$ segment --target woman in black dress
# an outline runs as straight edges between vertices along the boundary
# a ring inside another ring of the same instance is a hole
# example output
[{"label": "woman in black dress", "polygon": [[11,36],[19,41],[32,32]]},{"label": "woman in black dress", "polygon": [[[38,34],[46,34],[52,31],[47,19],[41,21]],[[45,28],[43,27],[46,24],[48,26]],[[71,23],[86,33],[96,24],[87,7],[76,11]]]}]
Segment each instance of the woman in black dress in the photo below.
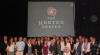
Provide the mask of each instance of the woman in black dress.
[{"label": "woman in black dress", "polygon": [[56,46],[55,55],[61,55],[61,49],[60,40],[56,40]]},{"label": "woman in black dress", "polygon": [[74,41],[72,36],[70,39],[70,41],[71,51],[71,55],[74,55]]},{"label": "woman in black dress", "polygon": [[27,45],[25,46],[26,50],[26,54],[28,55],[32,55],[32,48],[31,39],[28,39]]},{"label": "woman in black dress", "polygon": [[39,38],[38,37],[37,46],[37,55],[42,55],[42,48],[41,43]]},{"label": "woman in black dress", "polygon": [[37,43],[36,39],[33,39],[32,42],[32,51],[33,55],[37,55]]}]

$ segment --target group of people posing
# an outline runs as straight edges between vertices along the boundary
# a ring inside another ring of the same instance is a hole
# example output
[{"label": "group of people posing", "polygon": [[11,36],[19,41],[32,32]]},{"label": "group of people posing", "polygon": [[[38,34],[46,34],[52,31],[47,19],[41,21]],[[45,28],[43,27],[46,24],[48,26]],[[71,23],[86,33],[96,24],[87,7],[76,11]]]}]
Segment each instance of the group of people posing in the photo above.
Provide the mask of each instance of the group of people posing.
[{"label": "group of people posing", "polygon": [[68,37],[64,37],[62,36],[58,37],[55,35],[52,36],[54,37],[47,37],[49,36],[42,37],[44,36],[39,37],[35,38],[37,37],[30,38],[19,36],[18,38],[16,37],[10,37],[8,42],[7,40],[7,36],[5,35],[3,39],[4,40],[0,42],[0,55],[99,55],[99,53],[97,53],[98,49],[97,42],[96,43],[96,38],[92,36],[89,37],[91,38],[87,38],[85,37],[80,35],[79,37],[75,38],[70,35],[66,36]]}]

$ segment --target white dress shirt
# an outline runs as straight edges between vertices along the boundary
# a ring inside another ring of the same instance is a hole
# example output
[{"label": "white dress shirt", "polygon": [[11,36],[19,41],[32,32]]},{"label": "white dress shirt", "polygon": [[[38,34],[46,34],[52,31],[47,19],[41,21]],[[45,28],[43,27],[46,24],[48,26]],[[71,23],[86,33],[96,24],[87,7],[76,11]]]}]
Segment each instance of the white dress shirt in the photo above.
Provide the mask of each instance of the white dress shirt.
[{"label": "white dress shirt", "polygon": [[90,43],[89,42],[87,43],[83,43],[82,46],[82,51],[83,53],[86,49],[88,53],[89,51],[90,53]]}]

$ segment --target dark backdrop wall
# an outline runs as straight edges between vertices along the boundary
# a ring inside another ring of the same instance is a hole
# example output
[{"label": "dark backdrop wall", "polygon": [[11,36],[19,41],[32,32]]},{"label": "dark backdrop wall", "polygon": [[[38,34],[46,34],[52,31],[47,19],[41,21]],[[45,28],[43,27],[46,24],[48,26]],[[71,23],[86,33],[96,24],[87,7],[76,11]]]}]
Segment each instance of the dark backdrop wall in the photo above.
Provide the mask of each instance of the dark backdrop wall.
[{"label": "dark backdrop wall", "polygon": [[99,41],[100,37],[100,0],[76,0],[76,6],[75,11],[76,9],[75,18],[75,23],[76,35],[78,36],[79,35],[83,35],[88,37],[92,35],[95,36]]},{"label": "dark backdrop wall", "polygon": [[9,0],[7,1],[3,1],[1,2],[0,11],[0,15],[1,13],[0,17],[1,15],[0,20],[0,35],[9,35],[7,36],[12,35],[22,35],[22,33],[25,37],[26,36],[27,28],[27,0]]},{"label": "dark backdrop wall", "polygon": [[[0,15],[1,13],[0,18],[0,34],[1,36],[5,34],[6,36],[6,34],[9,35],[16,35],[14,36],[19,35],[21,35],[26,36],[27,30],[27,6],[28,0],[11,0],[5,1],[6,0],[0,2]],[[100,0],[76,0],[75,3],[75,8],[76,6],[75,11],[75,32],[76,36],[81,35],[89,36],[92,35],[96,36],[97,40],[98,39],[100,38],[99,36],[100,36],[99,32],[100,34]],[[72,0],[49,0],[52,1],[74,1]],[[46,0],[34,0],[35,1],[48,1]],[[31,1],[33,1],[31,0],[29,0]]]}]

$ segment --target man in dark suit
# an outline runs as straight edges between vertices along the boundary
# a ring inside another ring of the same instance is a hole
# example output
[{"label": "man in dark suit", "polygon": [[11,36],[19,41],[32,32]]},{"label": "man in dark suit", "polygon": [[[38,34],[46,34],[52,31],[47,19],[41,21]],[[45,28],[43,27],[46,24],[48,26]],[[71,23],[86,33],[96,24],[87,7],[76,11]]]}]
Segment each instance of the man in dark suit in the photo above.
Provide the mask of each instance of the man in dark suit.
[{"label": "man in dark suit", "polygon": [[[1,41],[0,42],[0,55],[3,55],[3,50],[2,52],[3,48],[2,41]],[[1,40],[1,38],[0,39]]]},{"label": "man in dark suit", "polygon": [[82,45],[79,41],[78,37],[76,40],[76,43],[74,47],[75,49],[75,55],[81,55],[81,51]]},{"label": "man in dark suit", "polygon": [[25,37],[24,36],[23,40],[25,44],[24,53],[24,55],[26,55],[27,50],[26,45],[27,47],[27,38]]},{"label": "man in dark suit", "polygon": [[7,50],[6,52],[7,44],[7,36],[5,34],[2,44],[2,50],[3,48],[2,52],[3,50],[3,55],[7,55]]},{"label": "man in dark suit", "polygon": [[91,41],[90,46],[91,49],[90,54],[92,55],[96,55],[97,49],[97,43],[95,38],[94,37]]},{"label": "man in dark suit", "polygon": [[82,46],[80,42],[77,48],[77,51],[79,55],[81,55],[81,46]]}]

